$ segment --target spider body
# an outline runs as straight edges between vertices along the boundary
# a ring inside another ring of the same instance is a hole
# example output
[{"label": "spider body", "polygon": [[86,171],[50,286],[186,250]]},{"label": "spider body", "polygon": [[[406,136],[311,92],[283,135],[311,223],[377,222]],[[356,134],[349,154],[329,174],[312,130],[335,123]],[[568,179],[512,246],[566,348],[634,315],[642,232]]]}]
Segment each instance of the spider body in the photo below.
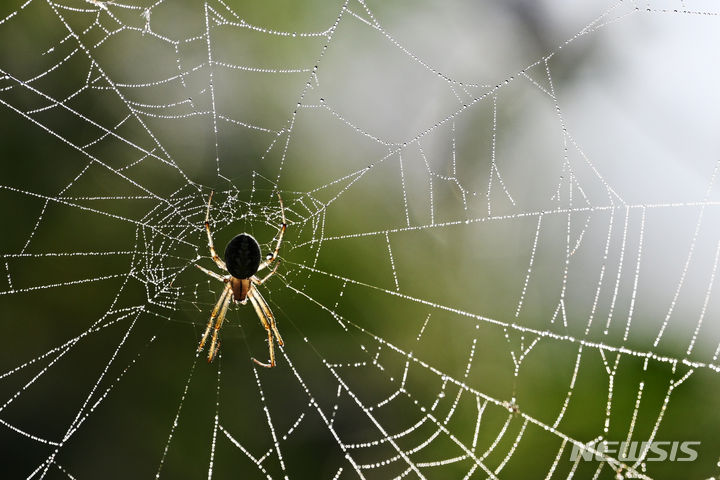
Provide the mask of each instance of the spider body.
[{"label": "spider body", "polygon": [[254,362],[263,367],[275,367],[273,336],[282,347],[283,342],[276,325],[274,317],[267,303],[257,288],[274,274],[279,264],[279,259],[271,271],[262,280],[255,275],[259,271],[270,266],[277,257],[286,227],[286,223],[282,198],[278,195],[283,223],[281,225],[275,250],[267,255],[266,260],[261,263],[261,251],[258,243],[252,235],[245,233],[235,236],[226,247],[223,260],[216,254],[209,224],[210,207],[213,193],[211,192],[206,213],[205,226],[210,254],[216,265],[229,274],[223,276],[198,265],[196,267],[226,285],[211,313],[206,329],[198,347],[198,351],[202,350],[215,323],[212,339],[207,358],[210,363],[217,354],[220,346],[219,332],[231,301],[245,305],[249,299],[268,335],[269,363],[263,363],[253,358]]},{"label": "spider body", "polygon": [[261,260],[261,253],[259,245],[255,238],[245,232],[234,237],[227,245],[225,250],[224,257],[228,272],[234,277],[238,279],[247,279],[253,276],[258,270]]}]

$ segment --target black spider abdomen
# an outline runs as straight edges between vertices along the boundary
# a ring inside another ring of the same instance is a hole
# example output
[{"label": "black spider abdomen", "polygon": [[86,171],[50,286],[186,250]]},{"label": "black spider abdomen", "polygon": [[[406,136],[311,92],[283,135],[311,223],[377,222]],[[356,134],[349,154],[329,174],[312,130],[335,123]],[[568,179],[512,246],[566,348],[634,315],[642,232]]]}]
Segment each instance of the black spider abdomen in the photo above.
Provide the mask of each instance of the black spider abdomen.
[{"label": "black spider abdomen", "polygon": [[228,243],[225,250],[224,257],[228,272],[234,277],[240,279],[245,279],[250,277],[256,273],[260,264],[261,258],[261,252],[258,242],[249,234],[244,233],[236,236]]}]

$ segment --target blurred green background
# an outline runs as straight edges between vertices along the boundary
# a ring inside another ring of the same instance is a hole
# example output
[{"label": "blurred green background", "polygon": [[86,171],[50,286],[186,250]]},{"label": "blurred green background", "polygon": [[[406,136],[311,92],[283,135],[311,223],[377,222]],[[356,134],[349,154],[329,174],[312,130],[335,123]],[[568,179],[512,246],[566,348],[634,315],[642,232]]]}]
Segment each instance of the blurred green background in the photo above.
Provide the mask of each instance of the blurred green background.
[{"label": "blurred green background", "polygon": [[[621,4],[544,2],[263,2],[219,1],[31,2],[0,5],[0,187],[2,235],[0,410],[1,478],[485,478],[615,478],[617,468],[601,460],[571,462],[572,441],[700,441],[694,462],[654,461],[626,465],[651,478],[706,478],[718,474],[718,332],[715,275],[718,258],[717,111],[716,16],[703,11],[676,12]],[[232,307],[221,333],[221,356],[209,366],[195,348],[222,286],[192,265],[211,267],[202,223],[209,191],[216,190],[211,221],[218,251],[238,232],[251,232],[269,252],[281,220],[275,191],[282,193],[289,223],[277,275],[260,288],[275,313],[285,344],[274,370],[258,369],[249,359],[267,357],[266,334],[249,306]]]}]

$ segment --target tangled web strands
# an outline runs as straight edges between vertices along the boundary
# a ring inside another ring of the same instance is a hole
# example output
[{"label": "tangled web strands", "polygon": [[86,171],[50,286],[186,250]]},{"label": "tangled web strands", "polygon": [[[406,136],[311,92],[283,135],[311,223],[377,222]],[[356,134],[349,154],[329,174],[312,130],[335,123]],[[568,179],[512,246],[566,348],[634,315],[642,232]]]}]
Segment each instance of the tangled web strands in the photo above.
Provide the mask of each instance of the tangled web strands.
[{"label": "tangled web strands", "polygon": [[[718,164],[715,137],[718,74],[713,56],[719,21],[716,5],[686,0],[577,6],[515,2],[389,5],[361,0],[263,7],[225,0],[199,2],[67,0],[13,0],[0,6],[0,120],[3,130],[0,310],[5,341],[0,368],[0,416],[4,478],[86,478],[115,473],[118,478],[226,478],[241,472],[246,478],[657,478],[717,476],[718,441],[714,402],[718,389],[719,352],[717,267],[720,256]],[[243,230],[258,239],[265,254],[272,249],[282,221],[276,194],[282,194],[289,223],[276,276],[261,286],[285,339],[275,370],[258,369],[249,358],[267,356],[266,334],[249,306],[230,309],[221,333],[222,349],[211,366],[195,348],[223,285],[193,266],[211,267],[203,225],[209,190],[216,189],[210,219],[218,247]],[[698,456],[693,462],[672,443],[688,441]],[[666,442],[667,458],[660,462],[651,442]]]}]

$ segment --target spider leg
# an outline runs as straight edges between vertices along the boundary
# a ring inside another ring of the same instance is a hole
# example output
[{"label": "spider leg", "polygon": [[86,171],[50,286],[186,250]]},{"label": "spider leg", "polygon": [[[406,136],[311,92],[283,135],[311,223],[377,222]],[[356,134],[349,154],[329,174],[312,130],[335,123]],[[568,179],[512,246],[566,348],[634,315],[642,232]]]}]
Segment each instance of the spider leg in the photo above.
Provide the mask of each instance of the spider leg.
[{"label": "spider leg", "polygon": [[275,337],[279,345],[283,347],[284,343],[276,325],[274,316],[266,301],[258,289],[252,287],[251,291],[258,303],[258,304],[263,311],[269,323]]},{"label": "spider leg", "polygon": [[218,334],[223,322],[232,299],[232,294],[229,293],[226,297],[223,304],[217,319],[213,332],[211,344],[208,353],[208,363],[212,362],[217,354],[220,346],[220,343],[218,339]]},{"label": "spider leg", "polygon": [[209,334],[210,330],[217,315],[227,298],[230,294],[230,286],[231,285],[227,284],[224,289],[220,297],[212,311],[210,318],[202,338],[200,342],[198,347],[198,351],[202,350]]},{"label": "spider leg", "polygon": [[284,209],[283,200],[278,192],[278,196],[281,210],[282,219],[282,223],[276,246],[274,250],[268,257],[264,262],[262,262],[258,268],[258,271],[263,269],[267,267],[277,258],[279,250],[287,225]]},{"label": "spider leg", "polygon": [[214,262],[223,270],[227,270],[226,264],[224,262],[217,254],[215,250],[214,245],[213,239],[211,233],[209,221],[210,217],[210,208],[213,195],[215,191],[211,191],[209,198],[208,203],[205,220],[205,227],[208,239],[208,244],[211,256]]},{"label": "spider leg", "polygon": [[223,282],[226,282],[226,278],[199,265],[195,264],[196,267],[205,273]]},{"label": "spider leg", "polygon": [[[275,361],[273,336],[273,330],[270,325],[269,320],[265,312],[261,306],[257,296],[254,294],[258,292],[254,288],[250,291],[248,296],[255,310],[257,315],[266,331],[268,335],[268,344],[270,360],[270,364],[263,363],[254,358],[252,360],[259,365],[270,369],[276,365]],[[278,344],[282,345],[282,340],[280,339]]]},{"label": "spider leg", "polygon": [[251,277],[251,281],[256,285],[261,285],[266,281],[275,273],[279,266],[280,262],[280,260],[278,260],[271,272],[268,273],[264,278],[260,279],[254,275]]}]

